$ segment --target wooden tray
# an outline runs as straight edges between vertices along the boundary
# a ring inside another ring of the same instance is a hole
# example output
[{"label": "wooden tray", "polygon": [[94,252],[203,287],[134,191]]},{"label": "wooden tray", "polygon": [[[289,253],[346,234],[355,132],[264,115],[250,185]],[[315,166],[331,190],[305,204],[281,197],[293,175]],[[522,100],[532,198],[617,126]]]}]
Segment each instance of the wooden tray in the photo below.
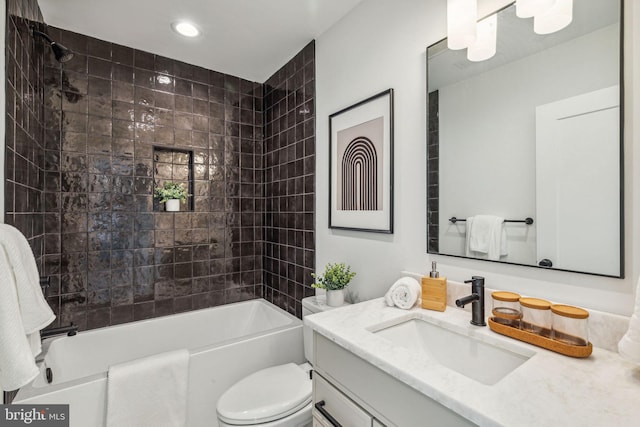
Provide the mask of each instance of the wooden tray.
[{"label": "wooden tray", "polygon": [[488,320],[490,329],[497,333],[553,351],[565,355],[578,358],[586,358],[592,353],[593,347],[590,342],[585,346],[571,345],[523,330],[495,322],[491,316]]}]

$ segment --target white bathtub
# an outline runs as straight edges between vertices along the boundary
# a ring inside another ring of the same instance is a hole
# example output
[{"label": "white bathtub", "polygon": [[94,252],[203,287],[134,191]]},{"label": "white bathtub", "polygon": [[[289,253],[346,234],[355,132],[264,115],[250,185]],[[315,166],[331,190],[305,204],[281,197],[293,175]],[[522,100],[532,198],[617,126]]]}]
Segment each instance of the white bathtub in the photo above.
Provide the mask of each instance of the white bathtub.
[{"label": "white bathtub", "polygon": [[[54,338],[45,343],[44,357],[41,366],[41,374],[31,385],[21,388],[13,403],[20,404],[70,404],[70,427],[99,427],[104,425],[106,403],[107,371],[109,366],[162,352],[185,348],[190,350],[188,409],[188,427],[217,426],[216,403],[221,394],[231,385],[246,375],[263,368],[289,362],[300,363],[304,362],[302,324],[300,320],[264,300],[259,299],[83,332],[75,336]],[[47,383],[45,371],[48,366],[54,375],[52,383]]]}]

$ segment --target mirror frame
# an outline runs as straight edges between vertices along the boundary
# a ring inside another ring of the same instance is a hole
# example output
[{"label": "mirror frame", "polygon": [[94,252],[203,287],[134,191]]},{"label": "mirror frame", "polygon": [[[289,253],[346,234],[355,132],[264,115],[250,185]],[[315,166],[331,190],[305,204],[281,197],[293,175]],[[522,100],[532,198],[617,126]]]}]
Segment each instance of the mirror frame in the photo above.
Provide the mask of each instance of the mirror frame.
[{"label": "mirror frame", "polygon": [[[429,89],[429,49],[441,43],[446,42],[446,37],[426,47],[425,69],[426,73],[426,185],[426,249],[428,254],[501,264],[528,267],[556,272],[566,272],[621,279],[625,278],[625,210],[624,195],[625,191],[624,180],[625,171],[624,167],[625,125],[625,91],[624,68],[625,60],[624,55],[625,39],[624,35],[625,29],[624,21],[625,11],[624,4],[626,0],[618,0],[620,11],[619,21],[620,25],[619,38],[619,75],[620,97],[619,132],[619,199],[620,233],[619,239],[620,259],[619,275],[611,275],[599,273],[580,271],[505,261],[469,257],[462,255],[448,254],[432,251],[430,247],[431,234],[435,232],[436,236],[439,232],[439,218],[435,217],[435,222],[429,220],[434,215],[430,207],[431,164],[439,161],[439,157],[433,158],[432,148],[429,133],[430,103],[431,97]],[[491,15],[516,5],[514,1],[487,15]],[[435,198],[439,204],[440,197],[439,190]],[[439,151],[439,141],[435,146],[435,151]],[[439,174],[435,183],[439,185]],[[486,16],[477,20],[483,20]]]}]

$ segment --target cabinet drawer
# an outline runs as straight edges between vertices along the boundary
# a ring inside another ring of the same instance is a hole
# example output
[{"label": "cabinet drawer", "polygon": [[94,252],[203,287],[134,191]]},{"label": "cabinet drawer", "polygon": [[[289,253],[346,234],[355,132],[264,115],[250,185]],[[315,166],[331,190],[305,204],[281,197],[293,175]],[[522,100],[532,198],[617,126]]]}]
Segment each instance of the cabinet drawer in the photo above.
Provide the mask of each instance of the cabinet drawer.
[{"label": "cabinet drawer", "polygon": [[322,406],[325,411],[344,427],[371,427],[373,419],[371,415],[358,406],[340,391],[334,387],[316,372],[314,372],[313,377],[314,427],[316,424],[316,417],[323,423],[318,422],[318,426],[329,427],[333,424],[322,415],[315,405],[324,402]]},{"label": "cabinet drawer", "polygon": [[329,380],[332,385],[348,395],[351,400],[369,414],[387,425],[393,425],[403,427],[407,426],[434,427],[473,427],[473,423],[428,397],[415,390],[330,340],[315,332],[315,366],[314,377],[318,374]]}]

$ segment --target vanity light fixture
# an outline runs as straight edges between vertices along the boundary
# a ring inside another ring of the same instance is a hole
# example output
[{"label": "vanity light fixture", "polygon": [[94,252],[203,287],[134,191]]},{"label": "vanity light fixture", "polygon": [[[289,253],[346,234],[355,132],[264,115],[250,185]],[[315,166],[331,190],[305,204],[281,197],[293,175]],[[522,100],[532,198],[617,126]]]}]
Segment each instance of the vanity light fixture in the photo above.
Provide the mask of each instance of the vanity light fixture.
[{"label": "vanity light fixture", "polygon": [[185,21],[174,22],[171,26],[174,31],[183,36],[193,38],[198,36],[201,34],[199,29],[193,24],[189,22]]},{"label": "vanity light fixture", "polygon": [[477,0],[447,0],[447,40],[448,48],[454,50],[462,49],[466,48],[476,41],[477,6]]},{"label": "vanity light fixture", "polygon": [[558,31],[566,27],[572,22],[573,0],[555,0],[554,5],[547,11],[534,17],[534,32],[541,35],[548,34]]},{"label": "vanity light fixture", "polygon": [[[447,45],[450,50],[457,50],[467,48],[467,59],[474,62],[482,61],[492,57],[496,54],[497,31],[497,13],[477,22],[477,0],[447,0]],[[573,0],[515,0],[516,14],[519,18],[534,18],[534,32],[543,35],[552,33],[563,29],[572,22]]]},{"label": "vanity light fixture", "polygon": [[497,32],[497,14],[495,13],[477,23],[477,40],[467,48],[467,59],[470,61],[477,62],[486,60],[494,56],[496,52]]},{"label": "vanity light fixture", "polygon": [[555,4],[557,0],[516,0],[516,15],[520,18],[529,18],[533,17],[538,16],[545,13]]}]

